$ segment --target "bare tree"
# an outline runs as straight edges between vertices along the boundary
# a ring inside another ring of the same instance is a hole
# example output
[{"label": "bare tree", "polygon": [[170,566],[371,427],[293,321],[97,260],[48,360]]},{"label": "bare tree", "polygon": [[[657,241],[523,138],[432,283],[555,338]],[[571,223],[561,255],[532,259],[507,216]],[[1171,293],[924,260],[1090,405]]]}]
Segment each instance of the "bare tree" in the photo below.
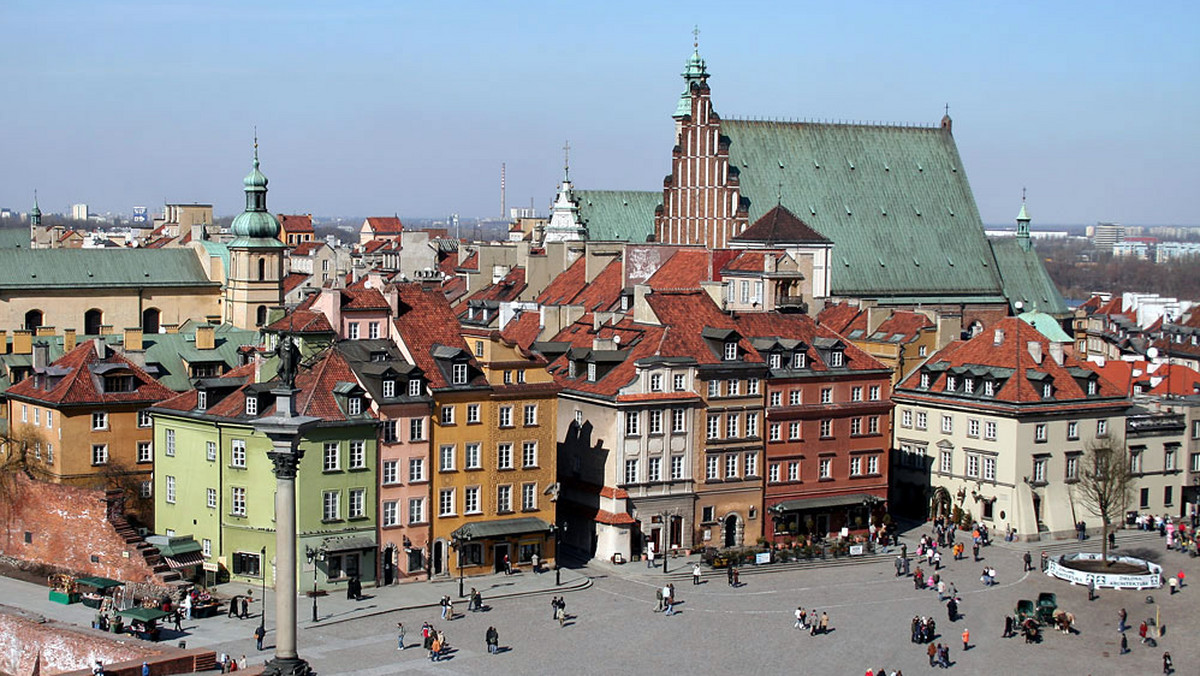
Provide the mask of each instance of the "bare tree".
[{"label": "bare tree", "polygon": [[1105,439],[1097,439],[1088,443],[1084,457],[1079,482],[1075,485],[1081,502],[1090,512],[1102,519],[1102,554],[1104,561],[1108,564],[1108,534],[1111,520],[1120,518],[1131,501],[1136,477],[1132,470],[1124,441],[1115,437]]},{"label": "bare tree", "polygon": [[23,493],[29,482],[24,479],[45,480],[49,474],[44,463],[38,456],[37,450],[43,445],[41,435],[27,430],[16,435],[10,434],[0,435],[0,507],[3,511],[3,516],[8,538],[12,537],[13,531],[8,527],[14,514],[22,504]]}]

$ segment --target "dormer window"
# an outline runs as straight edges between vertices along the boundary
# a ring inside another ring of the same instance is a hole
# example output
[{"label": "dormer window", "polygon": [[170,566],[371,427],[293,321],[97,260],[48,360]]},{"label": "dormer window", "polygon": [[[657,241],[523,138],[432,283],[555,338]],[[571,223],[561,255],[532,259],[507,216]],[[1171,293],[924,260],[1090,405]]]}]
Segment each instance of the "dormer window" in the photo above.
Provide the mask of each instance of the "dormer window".
[{"label": "dormer window", "polygon": [[595,362],[589,362],[587,366],[587,380],[590,382],[595,382],[597,379],[597,370]]},{"label": "dormer window", "polygon": [[382,388],[383,398],[391,398],[395,397],[396,385],[396,381],[393,379],[387,379],[383,381]]},{"label": "dormer window", "polygon": [[964,387],[964,392],[968,394],[973,394],[975,387],[975,380],[972,378],[965,378],[963,383]]},{"label": "dormer window", "polygon": [[842,367],[844,364],[844,353],[840,350],[835,350],[830,353],[830,367]]},{"label": "dormer window", "polygon": [[995,394],[995,385],[994,381],[988,380],[984,382],[984,395],[988,397],[993,397]]},{"label": "dormer window", "polygon": [[353,416],[362,414],[362,399],[359,397],[349,397],[347,406],[348,414]]},{"label": "dormer window", "polygon": [[802,352],[797,352],[793,354],[793,361],[792,359],[794,369],[801,369],[805,368],[806,364],[806,353]]},{"label": "dormer window", "polygon": [[568,377],[573,379],[577,377],[577,368],[576,361],[572,360],[568,360]]},{"label": "dormer window", "polygon": [[946,390],[951,392],[956,391],[957,387],[957,378],[954,376],[948,376],[946,384]]},{"label": "dormer window", "polygon": [[253,416],[258,414],[258,401],[256,396],[252,395],[247,395],[245,401],[245,414]]},{"label": "dormer window", "polygon": [[737,347],[737,343],[733,341],[729,341],[725,343],[724,352],[724,361],[733,361],[737,359],[738,354]]},{"label": "dormer window", "polygon": [[1096,380],[1089,380],[1087,384],[1087,395],[1093,395],[1097,394],[1098,389]]},{"label": "dormer window", "polygon": [[931,379],[929,373],[922,373],[920,376],[920,387],[924,389],[929,388]]},{"label": "dormer window", "polygon": [[650,392],[659,392],[663,391],[663,378],[662,374],[656,374],[658,373],[650,375]]},{"label": "dormer window", "polygon": [[103,380],[104,389],[105,393],[122,393],[135,391],[135,382],[132,375],[124,374],[117,375],[105,376]]},{"label": "dormer window", "polygon": [[408,396],[413,397],[417,397],[421,395],[422,385],[422,380],[419,378],[413,378],[408,381]]},{"label": "dormer window", "polygon": [[1050,383],[1043,383],[1042,388],[1042,399],[1049,399],[1053,397],[1053,385]]},{"label": "dormer window", "polygon": [[206,410],[207,406],[207,392],[203,390],[199,390],[197,393],[197,401],[196,408],[199,410]]},{"label": "dormer window", "polygon": [[452,384],[457,385],[463,385],[467,383],[467,364],[463,363],[455,363],[452,368]]},{"label": "dormer window", "polygon": [[771,369],[781,369],[782,356],[778,353],[772,353],[769,358],[770,360],[769,364]]}]

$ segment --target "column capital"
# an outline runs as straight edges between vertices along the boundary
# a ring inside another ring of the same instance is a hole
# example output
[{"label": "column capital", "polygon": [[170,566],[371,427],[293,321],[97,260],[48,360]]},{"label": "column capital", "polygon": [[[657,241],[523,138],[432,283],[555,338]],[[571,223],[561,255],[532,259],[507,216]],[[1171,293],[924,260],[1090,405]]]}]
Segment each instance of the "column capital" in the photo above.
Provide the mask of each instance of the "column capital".
[{"label": "column capital", "polygon": [[273,464],[273,471],[278,479],[295,479],[297,475],[299,462],[302,456],[301,454],[292,452],[271,451],[266,454]]}]

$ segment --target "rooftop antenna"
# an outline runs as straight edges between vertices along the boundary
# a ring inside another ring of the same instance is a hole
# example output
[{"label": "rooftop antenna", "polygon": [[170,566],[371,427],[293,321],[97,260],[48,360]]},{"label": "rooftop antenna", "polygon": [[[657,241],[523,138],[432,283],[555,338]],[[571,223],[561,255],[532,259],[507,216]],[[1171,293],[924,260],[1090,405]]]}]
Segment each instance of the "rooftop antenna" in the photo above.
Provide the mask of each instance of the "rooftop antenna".
[{"label": "rooftop antenna", "polygon": [[504,220],[507,209],[506,208],[506,188],[505,186],[506,164],[502,162],[501,168],[500,183],[501,211],[500,218]]},{"label": "rooftop antenna", "polygon": [[782,191],[783,179],[784,165],[781,161],[779,164],[780,174],[779,180],[777,186],[777,206],[781,206],[782,200]]}]

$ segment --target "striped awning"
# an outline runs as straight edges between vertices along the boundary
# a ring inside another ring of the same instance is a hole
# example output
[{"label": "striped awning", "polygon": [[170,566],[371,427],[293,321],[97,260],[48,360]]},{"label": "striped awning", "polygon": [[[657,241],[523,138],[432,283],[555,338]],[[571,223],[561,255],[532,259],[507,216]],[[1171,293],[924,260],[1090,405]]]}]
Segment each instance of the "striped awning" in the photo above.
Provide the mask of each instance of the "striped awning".
[{"label": "striped awning", "polygon": [[179,569],[191,566],[199,565],[204,562],[204,557],[202,553],[197,551],[178,554],[175,556],[163,556],[164,560],[171,569]]}]

